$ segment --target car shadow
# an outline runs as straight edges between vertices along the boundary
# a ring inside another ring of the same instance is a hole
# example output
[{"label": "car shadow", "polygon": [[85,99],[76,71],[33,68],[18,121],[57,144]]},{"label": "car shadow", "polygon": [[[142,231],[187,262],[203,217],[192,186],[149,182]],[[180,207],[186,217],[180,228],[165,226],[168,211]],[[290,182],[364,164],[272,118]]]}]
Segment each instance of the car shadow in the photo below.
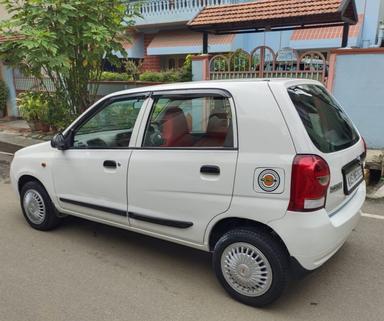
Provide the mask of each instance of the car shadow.
[{"label": "car shadow", "polygon": [[93,240],[97,239],[100,242],[106,242],[103,247],[118,248],[116,249],[128,248],[134,252],[143,254],[152,258],[160,256],[164,259],[176,259],[184,261],[185,265],[191,263],[209,268],[211,263],[211,254],[206,252],[171,242],[155,238],[131,231],[91,221],[77,217],[70,216],[65,218],[63,223],[59,228],[62,232],[76,229],[79,233],[76,235],[81,235],[89,240],[89,235],[91,235]]},{"label": "car shadow", "polygon": [[[89,254],[94,255],[104,261],[112,261],[120,260],[119,266],[128,270],[132,267],[132,261],[143,262],[151,261],[165,271],[173,270],[173,266],[184,272],[176,274],[172,277],[191,279],[197,282],[202,282],[201,287],[209,286],[209,290],[220,296],[226,296],[228,300],[232,300],[221,287],[217,281],[211,267],[211,254],[206,252],[140,234],[75,217],[67,217],[59,229],[60,233],[75,235],[75,240],[81,242],[85,245],[92,244]],[[301,313],[303,309],[307,311],[317,309],[317,306],[323,303],[321,299],[327,291],[333,291],[333,284],[337,278],[339,282],[348,282],[349,277],[343,274],[343,267],[352,250],[347,242],[332,258],[321,267],[299,279],[292,279],[285,293],[279,300],[263,309],[267,313]],[[91,253],[96,249],[97,253]],[[296,302],[300,297],[300,303]]]}]

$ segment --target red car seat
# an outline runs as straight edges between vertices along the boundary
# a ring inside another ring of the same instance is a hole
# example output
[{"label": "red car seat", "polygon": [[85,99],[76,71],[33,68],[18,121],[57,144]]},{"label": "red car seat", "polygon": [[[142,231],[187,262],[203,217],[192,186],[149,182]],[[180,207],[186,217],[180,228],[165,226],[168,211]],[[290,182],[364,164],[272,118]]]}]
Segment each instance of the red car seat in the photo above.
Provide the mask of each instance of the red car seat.
[{"label": "red car seat", "polygon": [[193,143],[193,139],[189,132],[187,121],[185,116],[182,110],[178,107],[170,107],[165,113],[163,118],[162,131],[162,137],[165,143],[160,146],[169,147],[190,147]]},{"label": "red car seat", "polygon": [[228,133],[228,117],[227,113],[215,113],[210,115],[208,122],[207,129],[205,136],[197,142],[196,146],[203,147],[224,147],[225,143]]}]

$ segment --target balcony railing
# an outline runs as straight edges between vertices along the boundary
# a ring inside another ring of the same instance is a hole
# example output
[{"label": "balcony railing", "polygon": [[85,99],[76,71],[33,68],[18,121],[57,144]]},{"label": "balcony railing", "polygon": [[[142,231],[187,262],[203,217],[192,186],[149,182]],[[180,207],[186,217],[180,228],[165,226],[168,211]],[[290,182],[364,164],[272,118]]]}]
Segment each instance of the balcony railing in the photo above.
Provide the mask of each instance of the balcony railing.
[{"label": "balcony railing", "polygon": [[[188,20],[192,18],[194,14],[195,14],[205,6],[213,6],[230,4],[234,4],[246,2],[250,2],[250,0],[145,0],[141,1],[133,1],[129,4],[128,9],[129,12],[133,12],[134,6],[137,6],[142,17],[143,18],[136,21],[140,24],[143,24],[143,19],[146,20],[149,18],[155,18],[156,20],[152,21],[149,20],[144,23],[153,23],[159,22],[156,18],[159,18],[160,16],[173,18],[172,16],[177,20]],[[174,21],[172,18],[170,22]]]}]

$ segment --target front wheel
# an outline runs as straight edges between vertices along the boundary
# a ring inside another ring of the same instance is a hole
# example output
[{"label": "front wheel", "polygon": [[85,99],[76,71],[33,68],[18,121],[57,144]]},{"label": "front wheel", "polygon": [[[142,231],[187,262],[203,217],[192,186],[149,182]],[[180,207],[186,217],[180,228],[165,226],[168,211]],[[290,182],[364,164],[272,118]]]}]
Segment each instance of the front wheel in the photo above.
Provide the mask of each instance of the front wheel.
[{"label": "front wheel", "polygon": [[59,224],[61,220],[58,216],[55,208],[48,194],[43,186],[39,183],[35,181],[30,181],[25,184],[22,188],[20,194],[20,198],[22,210],[25,218],[29,224],[29,225],[38,230],[46,231],[55,228]]},{"label": "front wheel", "polygon": [[286,287],[289,276],[289,268],[287,254],[279,243],[271,236],[263,231],[257,231],[245,229],[237,229],[228,232],[222,236],[216,244],[213,255],[213,267],[216,275],[219,281],[229,294],[237,300],[248,305],[259,307],[267,305],[278,299]]}]

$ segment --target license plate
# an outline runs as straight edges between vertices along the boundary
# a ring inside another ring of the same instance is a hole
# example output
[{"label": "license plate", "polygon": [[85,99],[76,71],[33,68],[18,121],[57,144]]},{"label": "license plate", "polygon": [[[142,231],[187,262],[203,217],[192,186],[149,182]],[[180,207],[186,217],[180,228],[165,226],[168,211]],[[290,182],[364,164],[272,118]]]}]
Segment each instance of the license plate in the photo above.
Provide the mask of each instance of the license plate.
[{"label": "license plate", "polygon": [[364,178],[362,165],[361,165],[359,161],[353,161],[353,162],[347,165],[343,168],[344,180],[344,190],[345,194],[349,194],[362,182]]}]

